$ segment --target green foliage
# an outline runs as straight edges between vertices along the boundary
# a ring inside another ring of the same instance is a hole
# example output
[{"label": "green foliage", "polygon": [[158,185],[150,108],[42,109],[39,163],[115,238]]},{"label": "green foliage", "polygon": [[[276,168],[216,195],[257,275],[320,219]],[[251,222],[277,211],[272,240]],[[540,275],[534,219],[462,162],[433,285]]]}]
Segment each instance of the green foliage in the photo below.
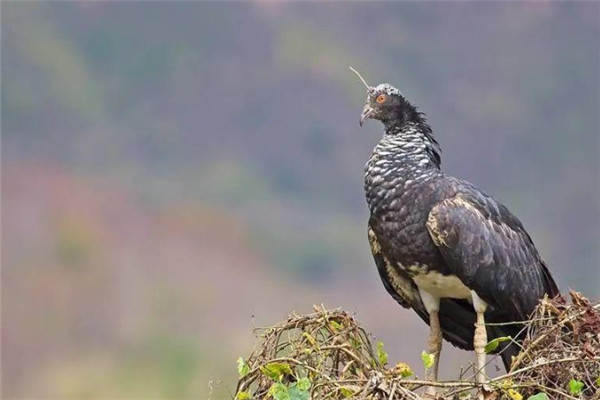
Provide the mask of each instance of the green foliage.
[{"label": "green foliage", "polygon": [[394,368],[394,372],[398,375],[399,375],[403,378],[409,377],[413,375],[414,375],[414,373],[409,365],[405,363],[398,363]]},{"label": "green foliage", "polygon": [[380,364],[382,365],[386,365],[388,361],[388,356],[387,352],[384,351],[384,346],[383,342],[379,341],[377,343],[377,358]]},{"label": "green foliage", "polygon": [[236,400],[250,400],[251,398],[251,394],[245,391],[239,391],[236,396]]},{"label": "green foliage", "polygon": [[546,393],[542,392],[541,392],[529,397],[527,400],[549,400],[549,398]]},{"label": "green foliage", "polygon": [[316,346],[316,341],[314,337],[309,333],[308,332],[304,332],[303,331],[302,336],[306,338],[309,343],[313,346]]},{"label": "green foliage", "polygon": [[343,329],[343,326],[337,322],[333,320],[329,321],[329,324],[334,331],[334,332],[338,332]]},{"label": "green foliage", "polygon": [[310,396],[310,394],[308,390],[310,387],[310,381],[308,384],[308,388],[304,389],[304,390],[300,388],[298,383],[295,383],[291,384],[288,391],[290,396],[290,400],[308,400]]},{"label": "green foliage", "polygon": [[[311,381],[306,377],[299,378],[297,381],[292,383],[288,386],[282,381],[285,376],[293,376],[294,374],[291,367],[288,363],[278,362],[272,362],[260,367],[260,371],[266,376],[275,381],[270,388],[268,393],[272,396],[274,400],[309,400],[309,390],[311,386]],[[238,371],[240,367],[239,359],[238,361]]]},{"label": "green foliage", "polygon": [[496,350],[501,342],[507,341],[511,339],[510,337],[506,336],[504,337],[499,337],[492,340],[486,344],[484,350],[486,354],[488,354]]},{"label": "green foliage", "polygon": [[309,390],[311,386],[311,382],[310,381],[307,377],[303,377],[298,380],[297,385],[298,389],[302,391],[307,391]]},{"label": "green foliage", "polygon": [[286,387],[283,383],[277,382],[275,382],[270,388],[268,392],[268,394],[272,396],[275,400],[290,400],[290,397],[287,386]]},{"label": "green foliage", "polygon": [[250,368],[248,364],[244,361],[242,357],[239,357],[237,360],[237,367],[239,376],[242,377],[246,375],[249,372]]},{"label": "green foliage", "polygon": [[285,375],[292,375],[293,373],[289,364],[287,363],[273,362],[260,367],[261,372],[266,376],[270,378],[275,381],[281,381]]},{"label": "green foliage", "polygon": [[433,354],[431,354],[425,351],[423,351],[421,355],[421,358],[425,369],[428,369],[432,367],[435,361],[435,355]]},{"label": "green foliage", "polygon": [[354,389],[349,387],[343,386],[339,388],[342,395],[344,398],[348,398],[354,396],[357,392],[358,391]]},{"label": "green foliage", "polygon": [[298,382],[294,382],[288,386],[280,382],[275,382],[270,388],[268,394],[272,396],[274,400],[309,400],[310,395],[309,391],[311,384],[308,378],[301,378]]},{"label": "green foliage", "polygon": [[599,375],[595,381],[596,386],[600,387],[600,377]]},{"label": "green foliage", "polygon": [[571,394],[576,395],[580,395],[584,387],[584,383],[580,381],[575,379],[571,379],[568,384],[568,387]]},{"label": "green foliage", "polygon": [[[294,374],[291,367],[288,363],[278,362],[272,362],[260,367],[260,371],[266,376],[275,381],[270,388],[268,393],[272,396],[274,400],[309,400],[309,390],[311,386],[311,381],[306,377],[299,378],[297,381],[292,383],[288,386],[282,381],[285,376],[293,376]],[[240,358],[238,361],[238,371],[240,368]]]},{"label": "green foliage", "polygon": [[507,390],[507,393],[510,399],[513,400],[522,400],[523,398],[523,397],[520,392],[513,388],[511,388]]}]

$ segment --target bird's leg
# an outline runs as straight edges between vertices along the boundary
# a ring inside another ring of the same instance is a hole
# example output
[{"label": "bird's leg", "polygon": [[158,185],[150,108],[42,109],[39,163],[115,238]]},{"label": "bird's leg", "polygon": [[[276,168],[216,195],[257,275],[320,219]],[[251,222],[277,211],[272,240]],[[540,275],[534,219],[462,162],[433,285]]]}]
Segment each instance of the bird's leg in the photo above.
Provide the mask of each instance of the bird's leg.
[{"label": "bird's leg", "polygon": [[438,373],[439,357],[441,352],[442,346],[442,333],[439,321],[439,314],[437,310],[430,312],[429,316],[430,324],[430,332],[428,342],[428,353],[434,355],[434,361],[432,366],[426,372],[427,379],[431,381],[437,381],[438,377]]},{"label": "bird's leg", "polygon": [[[429,320],[430,330],[428,342],[428,353],[433,355],[434,357],[433,365],[429,368],[426,369],[426,380],[436,382],[438,377],[439,356],[440,356],[442,345],[442,332],[439,320],[439,309],[440,299],[432,295],[425,291],[419,289],[420,294],[424,305],[429,314]],[[432,386],[428,386],[425,393],[426,396],[434,398],[436,397],[436,388]]]},{"label": "bird's leg", "polygon": [[484,315],[487,305],[473,290],[472,295],[473,305],[476,312],[477,318],[475,326],[474,341],[474,347],[477,359],[477,364],[476,379],[478,383],[484,383],[486,379],[485,369],[486,355],[484,350],[487,343],[487,335]]},{"label": "bird's leg", "polygon": [[486,378],[485,369],[486,355],[484,349],[487,342],[487,334],[485,326],[484,316],[484,312],[477,312],[477,320],[475,328],[474,343],[475,352],[477,357],[477,379],[476,377],[478,383],[484,383]]}]

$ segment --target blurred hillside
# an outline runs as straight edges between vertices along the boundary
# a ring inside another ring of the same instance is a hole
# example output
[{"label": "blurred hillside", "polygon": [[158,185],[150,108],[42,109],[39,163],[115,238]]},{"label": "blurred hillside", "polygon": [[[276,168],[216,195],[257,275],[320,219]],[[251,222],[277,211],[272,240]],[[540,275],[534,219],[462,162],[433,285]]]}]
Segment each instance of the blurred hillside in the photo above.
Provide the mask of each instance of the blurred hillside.
[{"label": "blurred hillside", "polygon": [[[385,342],[392,358],[418,363],[425,326],[410,312],[398,308],[382,288],[369,253],[365,231],[367,211],[362,190],[363,165],[381,133],[375,122],[359,130],[358,119],[365,97],[364,88],[347,69],[352,64],[372,83],[392,82],[427,113],[443,149],[444,169],[472,181],[504,202],[522,220],[563,289],[573,287],[591,297],[600,297],[600,220],[599,169],[600,5],[596,3],[342,3],[92,2],[2,2],[2,138],[3,264],[2,325],[3,398],[206,398],[209,379],[222,380],[213,397],[225,396],[232,381],[235,359],[251,348],[252,315],[260,326],[276,321],[292,310],[307,311],[314,302],[356,311],[363,323]],[[467,363],[471,355],[449,351],[441,367]]]}]

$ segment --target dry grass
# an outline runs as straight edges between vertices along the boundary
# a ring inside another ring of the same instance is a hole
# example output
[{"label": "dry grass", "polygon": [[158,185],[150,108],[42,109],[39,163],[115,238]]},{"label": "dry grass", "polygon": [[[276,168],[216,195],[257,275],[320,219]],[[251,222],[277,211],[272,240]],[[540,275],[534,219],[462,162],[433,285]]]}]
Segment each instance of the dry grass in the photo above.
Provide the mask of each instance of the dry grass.
[{"label": "dry grass", "polygon": [[539,393],[546,393],[548,399],[600,399],[600,304],[594,306],[580,294],[571,291],[572,303],[568,304],[562,297],[541,301],[526,328],[526,338],[521,352],[514,361],[511,371],[482,385],[475,383],[472,379],[431,383],[415,378],[409,366],[402,363],[390,368],[386,366],[387,355],[374,347],[370,336],[352,316],[341,310],[329,310],[315,307],[315,313],[307,315],[292,315],[287,320],[272,327],[258,330],[263,344],[245,361],[240,361],[239,368],[241,376],[236,389],[237,400],[260,399],[291,400],[360,398],[358,399],[415,400],[422,399],[422,387],[437,386],[439,399],[447,400],[472,398],[525,400]]}]

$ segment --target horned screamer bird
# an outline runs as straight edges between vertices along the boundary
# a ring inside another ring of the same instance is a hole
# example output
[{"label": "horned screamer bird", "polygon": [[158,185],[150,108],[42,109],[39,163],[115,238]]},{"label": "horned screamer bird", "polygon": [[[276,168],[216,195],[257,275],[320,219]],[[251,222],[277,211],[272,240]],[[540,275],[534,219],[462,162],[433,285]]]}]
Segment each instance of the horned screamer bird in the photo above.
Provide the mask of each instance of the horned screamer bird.
[{"label": "horned screamer bird", "polygon": [[517,354],[522,324],[496,324],[517,321],[525,321],[544,294],[553,297],[558,294],[558,288],[521,222],[502,204],[470,183],[443,173],[440,169],[440,151],[439,146],[423,114],[389,83],[371,87],[353,70],[367,87],[367,100],[360,119],[360,126],[369,118],[383,122],[384,133],[365,166],[365,193],[370,212],[368,236],[375,262],[384,286],[394,299],[405,308],[412,308],[430,327],[428,351],[435,356],[433,365],[426,373],[428,380],[437,380],[438,364],[443,338],[462,349],[475,350],[477,359],[477,382],[486,381],[484,346],[493,338],[511,336],[515,341],[503,341],[495,351],[500,353],[508,371],[512,356]]}]

